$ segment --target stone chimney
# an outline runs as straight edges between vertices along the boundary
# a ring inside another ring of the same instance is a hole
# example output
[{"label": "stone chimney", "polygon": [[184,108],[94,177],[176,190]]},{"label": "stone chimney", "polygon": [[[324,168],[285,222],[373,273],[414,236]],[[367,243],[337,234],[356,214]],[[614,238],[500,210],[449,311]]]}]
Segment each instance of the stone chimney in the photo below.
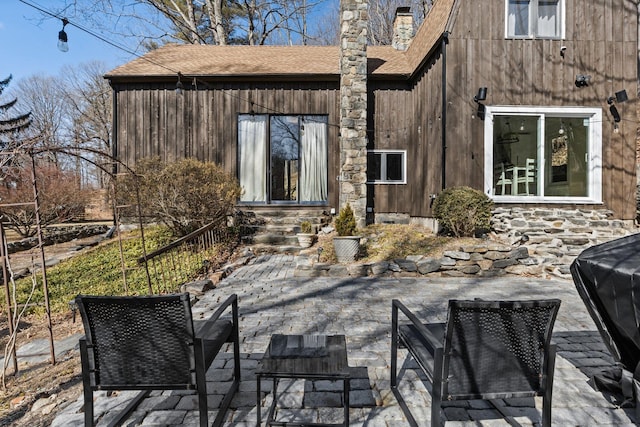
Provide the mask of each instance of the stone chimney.
[{"label": "stone chimney", "polygon": [[403,51],[407,50],[414,36],[414,29],[413,16],[410,10],[410,7],[397,7],[393,25],[393,35],[392,46],[397,50]]},{"label": "stone chimney", "polygon": [[354,212],[358,227],[363,227],[366,223],[367,188],[366,184],[367,168],[367,44],[368,0],[340,0],[341,24],[340,67],[340,159],[341,167],[339,179],[340,195],[340,209],[349,203]]}]

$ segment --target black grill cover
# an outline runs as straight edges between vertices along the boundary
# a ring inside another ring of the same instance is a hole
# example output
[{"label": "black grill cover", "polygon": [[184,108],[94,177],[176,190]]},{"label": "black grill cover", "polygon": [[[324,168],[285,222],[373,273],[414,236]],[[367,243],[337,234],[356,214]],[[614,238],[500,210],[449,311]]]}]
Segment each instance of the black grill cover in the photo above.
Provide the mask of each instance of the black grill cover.
[{"label": "black grill cover", "polygon": [[615,359],[626,369],[633,373],[640,362],[640,234],[634,234],[586,249],[575,259],[570,268],[575,285],[597,327]]}]

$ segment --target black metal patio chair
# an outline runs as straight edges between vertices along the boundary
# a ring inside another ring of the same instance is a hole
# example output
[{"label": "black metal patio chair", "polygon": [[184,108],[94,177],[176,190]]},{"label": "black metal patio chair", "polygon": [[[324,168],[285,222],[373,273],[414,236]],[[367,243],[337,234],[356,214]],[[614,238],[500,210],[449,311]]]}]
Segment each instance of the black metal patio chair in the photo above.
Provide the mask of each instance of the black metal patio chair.
[{"label": "black metal patio chair", "polygon": [[[441,426],[441,401],[482,399],[486,400],[543,396],[542,421],[543,426],[551,426],[551,401],[556,347],[551,342],[551,334],[560,304],[560,299],[531,301],[495,301],[477,300],[467,301],[453,300],[449,301],[447,322],[443,323],[423,324],[401,301],[393,300],[392,309],[391,388],[404,411],[408,409],[398,389],[397,359],[399,346],[406,348],[432,384],[431,426]],[[409,320],[408,324],[397,323],[400,312]],[[409,412],[406,417],[413,419]]]},{"label": "black metal patio chair", "polygon": [[[78,295],[75,300],[81,314],[86,336],[80,339],[80,347],[84,396],[85,427],[94,424],[93,392],[99,390],[142,390],[110,425],[120,425],[148,394],[152,390],[197,390],[200,427],[208,426],[206,371],[226,342],[232,342],[234,355],[234,378],[225,396],[213,425],[218,427],[223,423],[226,411],[240,381],[240,366],[237,295],[230,295],[217,309],[209,319],[195,323],[199,326],[194,328],[189,293],[171,295],[119,297]],[[230,308],[231,319],[226,315]]]}]

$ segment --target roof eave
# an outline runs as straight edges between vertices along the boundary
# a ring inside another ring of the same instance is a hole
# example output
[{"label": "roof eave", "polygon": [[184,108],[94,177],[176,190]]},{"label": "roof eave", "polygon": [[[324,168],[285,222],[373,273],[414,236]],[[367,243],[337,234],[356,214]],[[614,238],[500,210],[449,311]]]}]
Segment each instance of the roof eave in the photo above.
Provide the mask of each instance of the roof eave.
[{"label": "roof eave", "polygon": [[[279,81],[316,81],[339,82],[340,78],[340,74],[245,74],[223,75],[197,74],[182,74],[184,81],[188,81],[194,78],[207,82],[229,82],[233,81],[252,82]],[[160,83],[175,82],[177,78],[175,75],[142,75],[134,74],[130,75],[116,74],[107,74],[103,77],[115,83]],[[399,72],[397,73],[369,73],[368,78],[374,80],[409,80],[414,74],[407,72]]]},{"label": "roof eave", "polygon": [[[199,74],[181,73],[182,77],[186,82],[194,78],[209,82],[220,81],[318,81],[338,81],[340,77],[339,74],[251,74],[243,73],[230,75],[230,74],[219,75],[215,74]],[[177,75],[168,75],[164,74],[160,75],[146,74],[148,75],[132,74],[105,74],[104,78],[114,82],[124,83],[127,82],[169,82],[176,81]]]},{"label": "roof eave", "polygon": [[409,77],[411,79],[415,78],[421,71],[424,67],[440,49],[442,45],[443,40],[448,39],[449,33],[445,30],[433,45],[426,55],[423,58],[412,72]]},{"label": "roof eave", "polygon": [[392,80],[399,81],[397,80],[405,81],[410,79],[411,75],[410,73],[375,73],[370,75],[369,73],[368,78],[372,80]]}]

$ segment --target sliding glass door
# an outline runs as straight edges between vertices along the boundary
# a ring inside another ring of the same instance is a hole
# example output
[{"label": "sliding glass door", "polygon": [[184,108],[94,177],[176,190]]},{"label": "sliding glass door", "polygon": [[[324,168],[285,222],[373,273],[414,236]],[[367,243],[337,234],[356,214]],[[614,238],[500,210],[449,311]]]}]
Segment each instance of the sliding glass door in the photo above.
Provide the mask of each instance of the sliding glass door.
[{"label": "sliding glass door", "polygon": [[327,199],[327,116],[275,115],[240,115],[238,125],[239,174],[240,183],[244,190],[241,201],[246,202],[302,204],[307,203],[325,203]]}]

